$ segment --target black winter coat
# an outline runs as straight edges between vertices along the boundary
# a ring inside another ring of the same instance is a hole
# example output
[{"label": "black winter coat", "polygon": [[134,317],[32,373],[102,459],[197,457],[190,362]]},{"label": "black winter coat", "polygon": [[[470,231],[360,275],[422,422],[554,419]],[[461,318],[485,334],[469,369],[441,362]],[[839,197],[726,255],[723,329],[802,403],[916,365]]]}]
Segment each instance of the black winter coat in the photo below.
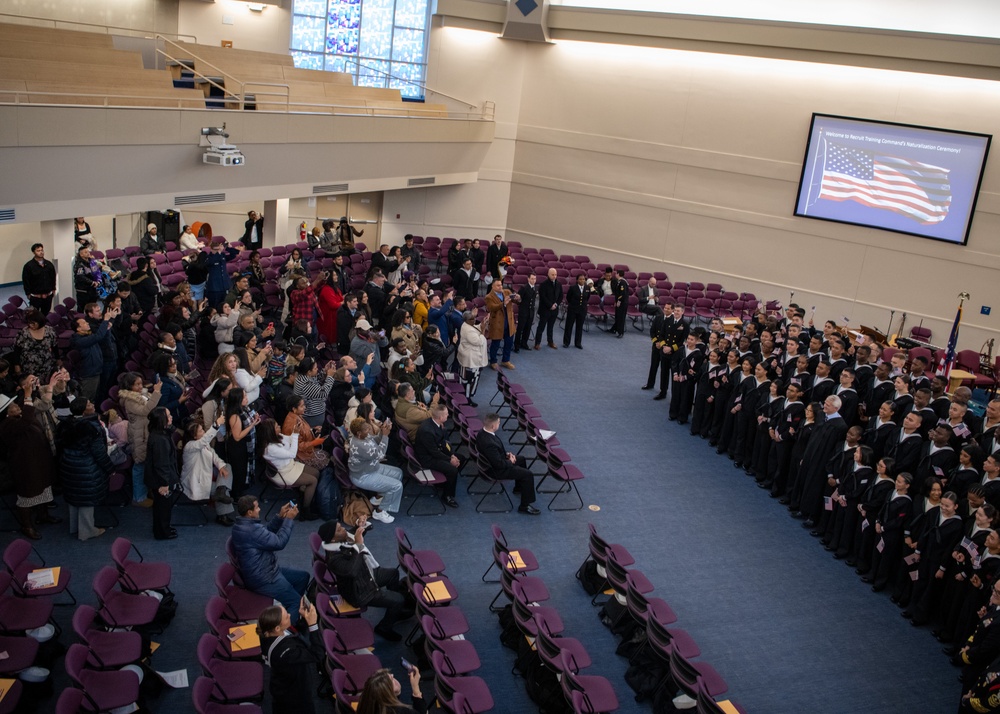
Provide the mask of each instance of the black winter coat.
[{"label": "black winter coat", "polygon": [[77,507],[91,507],[99,505],[107,495],[110,474],[114,469],[107,452],[107,444],[104,430],[97,422],[98,416],[71,417],[57,426],[56,438],[59,448],[58,466],[65,499],[68,504]]}]

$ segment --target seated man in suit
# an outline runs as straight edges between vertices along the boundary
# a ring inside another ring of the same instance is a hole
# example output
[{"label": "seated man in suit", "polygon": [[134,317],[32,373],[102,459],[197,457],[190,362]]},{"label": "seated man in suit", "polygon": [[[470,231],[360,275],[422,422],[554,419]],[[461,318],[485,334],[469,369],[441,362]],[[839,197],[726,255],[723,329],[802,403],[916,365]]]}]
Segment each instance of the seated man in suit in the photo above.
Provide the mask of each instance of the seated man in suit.
[{"label": "seated man in suit", "polygon": [[457,481],[459,474],[460,459],[453,454],[444,425],[449,416],[448,407],[439,403],[430,406],[430,418],[423,421],[417,429],[414,441],[414,454],[422,467],[442,473],[447,479],[441,498],[445,505],[452,508],[457,508],[459,504],[455,499]]},{"label": "seated man in suit", "polygon": [[500,424],[500,417],[493,412],[484,417],[483,427],[476,436],[476,444],[480,454],[490,467],[490,474],[493,478],[503,480],[511,479],[515,481],[514,493],[520,493],[521,501],[518,512],[533,515],[540,515],[540,510],[531,505],[535,499],[534,475],[527,469],[524,457],[515,455],[505,449],[503,442],[497,434]]}]

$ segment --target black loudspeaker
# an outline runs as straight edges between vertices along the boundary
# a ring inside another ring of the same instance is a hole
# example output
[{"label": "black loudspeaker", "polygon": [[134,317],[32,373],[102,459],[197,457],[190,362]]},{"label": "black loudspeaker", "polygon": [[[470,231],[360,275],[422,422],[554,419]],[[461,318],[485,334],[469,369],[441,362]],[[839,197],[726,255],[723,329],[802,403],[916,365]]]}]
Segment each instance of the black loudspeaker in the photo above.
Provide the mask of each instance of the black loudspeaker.
[{"label": "black loudspeaker", "polygon": [[156,225],[158,234],[163,237],[163,240],[176,242],[179,240],[180,232],[180,216],[179,212],[173,210],[161,211],[151,211],[147,212],[146,224],[152,223]]}]

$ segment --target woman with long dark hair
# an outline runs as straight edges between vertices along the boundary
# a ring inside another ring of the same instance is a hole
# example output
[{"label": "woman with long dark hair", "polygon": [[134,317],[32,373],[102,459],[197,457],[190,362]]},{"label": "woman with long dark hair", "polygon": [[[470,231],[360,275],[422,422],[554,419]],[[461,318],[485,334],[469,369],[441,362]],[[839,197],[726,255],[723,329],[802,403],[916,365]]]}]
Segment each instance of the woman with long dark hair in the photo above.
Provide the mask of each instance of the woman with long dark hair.
[{"label": "woman with long dark hair", "polygon": [[299,519],[305,521],[314,520],[318,517],[312,512],[311,508],[318,482],[318,469],[296,460],[299,444],[299,435],[297,431],[288,436],[283,435],[279,425],[271,418],[261,421],[260,434],[264,458],[273,468],[275,473],[271,480],[279,487],[295,487],[303,492]]},{"label": "woman with long dark hair", "polygon": [[173,424],[171,413],[166,407],[157,406],[148,415],[149,429],[144,477],[147,488],[153,499],[152,511],[153,519],[153,535],[156,540],[176,539],[178,531],[170,527],[171,512],[180,492],[180,476],[178,464],[178,453],[172,438]]},{"label": "woman with long dark hair", "polygon": [[255,428],[261,421],[260,416],[249,409],[245,391],[238,387],[233,387],[226,398],[226,445],[227,461],[231,466],[233,478],[232,493],[234,500],[243,494],[254,479],[256,462],[256,441]]},{"label": "woman with long dark hair", "polygon": [[[279,605],[266,608],[259,616],[257,626],[264,662],[270,669],[270,691],[273,714],[314,714],[316,710],[317,690],[320,669],[324,658],[324,646],[317,622],[318,616],[315,606],[303,596],[299,609],[299,633],[294,635],[290,630],[291,621],[286,609]],[[303,621],[307,627],[308,636],[301,632]]]},{"label": "woman with long dark hair", "polygon": [[415,667],[411,667],[407,673],[411,688],[411,696],[412,706],[408,706],[400,701],[401,685],[389,669],[380,669],[373,673],[366,682],[358,704],[358,714],[421,714],[428,711],[427,702],[423,699],[420,687],[420,672]]}]

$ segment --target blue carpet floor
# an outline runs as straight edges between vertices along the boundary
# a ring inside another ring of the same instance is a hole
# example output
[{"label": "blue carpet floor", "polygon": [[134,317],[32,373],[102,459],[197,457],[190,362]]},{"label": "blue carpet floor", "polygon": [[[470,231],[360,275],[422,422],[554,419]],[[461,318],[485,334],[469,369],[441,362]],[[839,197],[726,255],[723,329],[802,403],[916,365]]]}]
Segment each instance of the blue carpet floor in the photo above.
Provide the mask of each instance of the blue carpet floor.
[{"label": "blue carpet floor", "polygon": [[[394,526],[402,524],[417,547],[439,549],[472,628],[468,638],[476,645],[484,667],[477,673],[489,683],[498,712],[530,712],[535,709],[524,691],[523,680],[510,674],[514,653],[500,646],[498,621],[486,608],[500,586],[479,581],[491,561],[490,523],[501,524],[513,546],[532,548],[542,565],[539,570],[564,621],[566,634],[584,641],[594,661],[588,672],[607,676],[616,689],[623,713],[649,711],[648,704],[636,704],[623,678],[627,662],[613,653],[617,642],[603,626],[573,573],[585,557],[588,521],[607,539],[627,546],[656,591],[680,616],[676,626],[687,630],[730,686],[729,695],[753,714],[848,714],[862,711],[941,713],[954,711],[961,692],[953,669],[928,631],[911,627],[884,595],[874,595],[847,566],[835,560],[751,480],[682,427],[666,421],[666,402],[652,402],[652,393],[640,391],[648,365],[648,339],[633,330],[622,340],[594,330],[584,335],[584,350],[543,350],[515,355],[512,381],[521,383],[586,478],[580,485],[586,505],[601,509],[527,516],[516,513],[488,515],[474,513],[472,500],[460,489],[461,508],[440,517],[410,518],[400,515],[393,526],[377,525],[367,542],[384,565],[395,561]],[[68,537],[64,525],[47,526],[37,547],[48,561],[66,564],[73,570],[72,588],[82,603],[96,602],[89,583],[99,567],[110,562],[110,543],[117,534],[133,539],[147,558],[172,562],[179,610],[153,660],[157,670],[187,669],[192,682],[198,673],[194,644],[205,630],[204,604],[214,592],[213,573],[223,558],[228,530],[214,524],[181,530],[180,538],[167,543],[152,541],[148,512],[127,507],[117,511],[123,525],[98,540],[83,544]],[[319,524],[297,524],[292,540],[280,557],[282,565],[308,568],[307,534]],[[150,703],[155,712],[191,712],[190,690],[175,690]],[[378,642],[376,654],[401,677],[399,656],[408,654],[403,646]],[[484,414],[493,389],[492,373],[485,374],[477,398]],[[72,642],[69,607],[56,609],[66,643]],[[5,513],[3,539],[10,541],[10,520]],[[177,509],[174,518],[191,519],[190,509]],[[65,675],[56,671],[56,686],[65,686]]]}]

